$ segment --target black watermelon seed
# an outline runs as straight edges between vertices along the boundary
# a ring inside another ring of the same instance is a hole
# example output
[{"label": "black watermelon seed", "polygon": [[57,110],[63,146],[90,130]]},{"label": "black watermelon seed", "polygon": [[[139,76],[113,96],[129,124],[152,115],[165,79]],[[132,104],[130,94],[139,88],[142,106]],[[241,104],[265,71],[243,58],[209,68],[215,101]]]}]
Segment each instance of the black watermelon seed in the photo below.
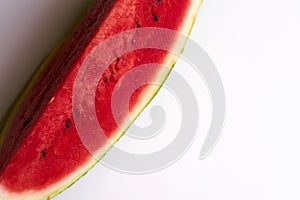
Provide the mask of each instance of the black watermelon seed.
[{"label": "black watermelon seed", "polygon": [[40,154],[41,159],[42,158],[46,158],[45,157],[47,153],[47,149],[43,149]]},{"label": "black watermelon seed", "polygon": [[142,27],[141,26],[137,20],[136,25],[136,27],[138,28]]},{"label": "black watermelon seed", "polygon": [[70,128],[71,126],[71,120],[69,119],[68,118],[65,122],[65,124],[66,128]]},{"label": "black watermelon seed", "polygon": [[152,15],[155,21],[158,21],[159,19],[157,15],[153,14]]},{"label": "black watermelon seed", "polygon": [[26,119],[27,120],[24,120],[23,124],[26,128],[27,124],[28,126],[31,121],[30,119]]}]

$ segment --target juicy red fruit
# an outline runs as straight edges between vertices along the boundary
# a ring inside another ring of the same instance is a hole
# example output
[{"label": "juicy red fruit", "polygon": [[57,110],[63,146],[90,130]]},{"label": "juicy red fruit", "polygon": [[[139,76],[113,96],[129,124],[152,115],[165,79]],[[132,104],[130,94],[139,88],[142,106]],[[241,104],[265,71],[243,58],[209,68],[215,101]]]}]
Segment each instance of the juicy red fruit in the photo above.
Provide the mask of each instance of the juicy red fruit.
[{"label": "juicy red fruit", "polygon": [[[161,27],[176,30],[180,28],[184,14],[189,7],[191,1],[181,0],[122,0],[110,1],[96,0],[87,15],[52,61],[47,65],[42,73],[43,78],[37,79],[28,96],[22,103],[18,112],[10,125],[8,136],[4,141],[13,139],[14,143],[4,143],[1,150],[10,152],[0,156],[0,184],[12,192],[21,193],[28,190],[41,190],[55,184],[83,166],[92,159],[92,155],[83,144],[78,135],[74,122],[72,103],[72,91],[75,79],[83,61],[96,46],[108,38],[123,31],[143,27]],[[148,63],[163,63],[167,52],[161,50],[145,49],[128,53],[118,58],[106,69],[104,74],[99,79],[95,100],[97,117],[106,135],[110,138],[118,128],[113,116],[111,108],[112,93],[118,80],[131,69],[140,65]],[[147,86],[134,93],[130,103],[130,109],[134,108]],[[153,80],[159,67],[144,75]],[[81,115],[81,108],[75,108],[75,114]]]}]

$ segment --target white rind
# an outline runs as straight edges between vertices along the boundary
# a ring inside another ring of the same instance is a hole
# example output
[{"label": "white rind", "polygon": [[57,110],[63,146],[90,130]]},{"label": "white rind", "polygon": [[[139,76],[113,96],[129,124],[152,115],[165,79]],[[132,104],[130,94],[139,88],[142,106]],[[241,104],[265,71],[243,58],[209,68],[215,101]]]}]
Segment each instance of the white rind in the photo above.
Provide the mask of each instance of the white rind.
[{"label": "white rind", "polygon": [[[20,194],[12,193],[8,191],[0,184],[0,200],[47,200],[61,192],[72,185],[75,182],[97,163],[97,159],[91,158],[91,160],[84,165],[79,169],[62,180],[58,183],[47,188],[43,190],[33,191],[29,191]],[[181,27],[179,28],[179,32],[183,35],[188,36],[196,19],[198,11],[203,0],[191,0],[192,2],[188,11],[187,12]],[[142,98],[140,102],[132,112],[132,117],[136,118],[147,104],[150,98],[151,99],[155,93],[156,94],[160,87],[160,86],[153,87],[149,87],[148,91],[144,94],[144,100]],[[165,66],[169,66],[171,71],[172,67],[176,62],[179,57],[173,54],[168,54],[164,62]],[[109,149],[112,145],[108,144],[100,149],[97,154],[102,158]],[[158,75],[159,79],[154,81],[160,81],[162,84],[166,78],[168,74],[164,72],[159,72]],[[121,132],[115,132],[115,137],[111,139],[112,143],[115,143],[120,137],[123,133]],[[174,47],[177,45],[175,42]]]}]

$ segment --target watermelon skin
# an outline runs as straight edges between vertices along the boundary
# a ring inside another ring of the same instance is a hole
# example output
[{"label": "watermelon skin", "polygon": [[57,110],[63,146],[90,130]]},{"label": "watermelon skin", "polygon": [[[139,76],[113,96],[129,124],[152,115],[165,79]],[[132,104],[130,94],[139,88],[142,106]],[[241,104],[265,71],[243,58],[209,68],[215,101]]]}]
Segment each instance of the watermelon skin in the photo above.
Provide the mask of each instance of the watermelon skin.
[{"label": "watermelon skin", "polygon": [[[99,145],[94,149],[101,155],[96,159],[83,144],[77,132],[72,111],[72,90],[74,81],[83,61],[97,45],[108,38],[123,31],[143,27],[160,27],[172,29],[187,35],[191,28],[201,2],[195,0],[185,1],[181,0],[171,1],[149,1],[144,0],[136,1],[132,0],[102,1],[96,0],[91,7],[86,16],[65,42],[41,65],[16,102],[0,127],[1,132],[0,177],[0,199],[47,199],[62,191],[84,175],[111,146],[105,143]],[[122,56],[106,69],[98,84],[95,101],[96,105],[97,117],[104,130],[107,137],[114,143],[123,134],[118,129],[113,117],[110,105],[112,92],[118,80],[132,68],[147,63],[158,63],[173,66],[177,58],[161,50],[145,49],[129,53]],[[145,86],[137,91],[133,96],[130,103],[130,109],[135,117],[138,115],[156,93],[159,87]],[[150,73],[146,75],[148,79],[153,80],[159,79],[162,84],[168,74],[160,72],[158,67],[153,69]],[[176,43],[176,39],[169,44],[170,48]],[[78,107],[78,113],[83,112]]]}]

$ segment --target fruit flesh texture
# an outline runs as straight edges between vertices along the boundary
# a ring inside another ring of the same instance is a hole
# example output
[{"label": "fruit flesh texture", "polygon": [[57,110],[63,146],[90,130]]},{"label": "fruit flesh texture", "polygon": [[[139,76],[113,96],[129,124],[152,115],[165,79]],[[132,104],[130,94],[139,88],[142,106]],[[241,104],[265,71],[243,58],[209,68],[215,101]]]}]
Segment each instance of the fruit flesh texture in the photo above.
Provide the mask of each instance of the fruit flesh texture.
[{"label": "fruit flesh texture", "polygon": [[[0,172],[0,182],[6,189],[16,193],[21,193],[27,190],[39,190],[56,183],[91,159],[91,155],[83,145],[77,134],[72,113],[72,87],[77,73],[83,60],[96,45],[113,35],[129,29],[144,27],[163,27],[175,30],[179,27],[183,17],[189,5],[189,1],[180,0],[172,1],[157,0],[153,1],[145,0],[97,1],[89,15],[83,23],[85,27],[83,32],[75,31],[62,49],[41,74],[33,86],[32,91],[22,104],[20,110],[24,113],[16,113],[17,120],[12,120],[11,125],[14,129],[12,133],[20,135],[11,143],[4,140],[4,151],[10,149],[9,153],[0,158],[1,167]],[[95,100],[98,120],[104,124],[103,128],[108,137],[117,128],[111,114],[110,105],[111,93],[118,79],[129,70],[135,66],[151,62],[162,64],[167,53],[163,51],[146,49],[133,52],[122,56],[106,70],[99,82]],[[131,107],[134,107],[143,91],[139,90],[132,98]],[[148,75],[155,77],[157,69],[153,69],[153,73]],[[98,19],[94,16],[103,16]],[[97,12],[107,13],[102,15]],[[148,89],[144,86],[143,90]]]},{"label": "fruit flesh texture", "polygon": [[[20,144],[33,126],[45,107],[63,82],[69,71],[73,66],[76,61],[76,56],[81,54],[87,46],[90,41],[97,32],[97,28],[104,19],[111,8],[113,4],[113,1],[110,0],[106,1],[95,1],[94,5],[86,18],[80,23],[78,27],[58,52],[51,55],[35,73],[31,80],[24,89],[23,92],[10,110],[0,126],[1,135],[0,136],[0,142],[1,146],[0,151],[0,174],[1,174]],[[14,116],[13,116],[9,113],[14,113]]]}]

